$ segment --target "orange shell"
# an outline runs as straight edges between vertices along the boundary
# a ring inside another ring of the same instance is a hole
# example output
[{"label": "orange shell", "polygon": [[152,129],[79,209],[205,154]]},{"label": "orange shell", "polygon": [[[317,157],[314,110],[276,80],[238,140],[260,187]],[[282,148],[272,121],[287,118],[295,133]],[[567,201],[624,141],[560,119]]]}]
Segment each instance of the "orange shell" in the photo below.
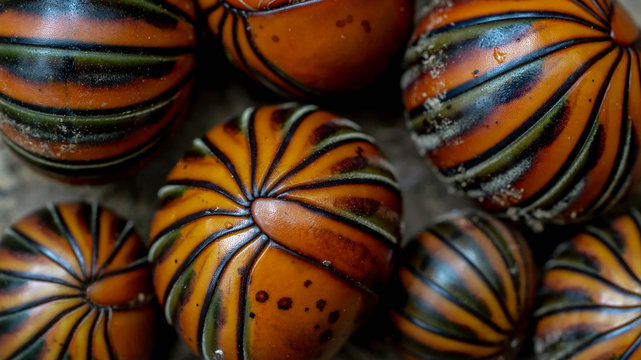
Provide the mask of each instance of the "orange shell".
[{"label": "orange shell", "polygon": [[429,12],[417,27],[405,59],[406,70],[402,82],[408,124],[421,151],[439,171],[444,181],[478,201],[485,209],[536,222],[566,222],[579,221],[604,212],[626,196],[641,174],[641,105],[641,40],[638,29],[623,7],[614,1],[556,0],[451,0]]},{"label": "orange shell", "polygon": [[466,210],[449,213],[440,221],[419,234],[403,251],[403,261],[399,268],[395,292],[395,305],[391,313],[391,319],[396,327],[397,340],[396,344],[402,355],[409,360],[421,359],[440,360],[463,359],[514,359],[523,343],[534,299],[536,285],[534,262],[528,246],[522,235],[490,215],[477,210]]},{"label": "orange shell", "polygon": [[633,208],[626,212],[597,219],[585,227],[581,232],[559,246],[545,265],[540,293],[540,304],[534,315],[537,321],[534,339],[535,348],[538,358],[551,360],[570,359],[638,359],[641,355],[641,213]]},{"label": "orange shell", "polygon": [[196,15],[193,0],[127,1],[61,1],[33,0],[29,1],[4,1],[0,7],[0,119],[0,136],[17,155],[41,172],[67,182],[106,182],[124,176],[141,166],[141,160],[149,157],[169,135],[183,116],[188,105],[195,59],[196,36],[195,31]]},{"label": "orange shell", "polygon": [[110,211],[95,205],[80,203],[51,205],[20,220],[7,229],[0,240],[0,360],[19,359],[48,360],[64,359],[133,360],[150,359],[155,335],[155,315],[149,265],[146,260],[146,249],[141,239],[135,232],[131,224],[119,218]]},{"label": "orange shell", "polygon": [[[300,97],[359,89],[371,83],[387,65],[404,43],[410,29],[414,3],[408,0],[319,0],[291,2],[267,1],[267,8],[257,1],[230,0],[200,0],[199,4],[206,15],[209,27],[222,43],[230,60],[252,77],[274,90]],[[252,6],[261,6],[255,10]]]},{"label": "orange shell", "polygon": [[401,198],[391,168],[370,137],[360,132],[353,122],[309,106],[281,105],[247,109],[237,118],[211,129],[204,137],[195,140],[193,149],[171,171],[166,184],[159,192],[162,203],[152,222],[151,235],[154,285],[167,319],[195,353],[206,359],[216,359],[222,354],[225,359],[326,359],[336,352],[373,308],[390,273],[393,248],[400,236]]}]

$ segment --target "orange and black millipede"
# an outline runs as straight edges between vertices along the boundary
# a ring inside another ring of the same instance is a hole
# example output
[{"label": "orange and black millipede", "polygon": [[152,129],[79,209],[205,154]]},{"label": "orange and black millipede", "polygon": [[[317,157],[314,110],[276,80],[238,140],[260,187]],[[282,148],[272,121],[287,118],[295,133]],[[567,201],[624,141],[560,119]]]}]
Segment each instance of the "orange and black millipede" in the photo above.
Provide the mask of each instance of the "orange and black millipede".
[{"label": "orange and black millipede", "polygon": [[100,206],[81,203],[52,204],[21,219],[6,230],[0,239],[0,359],[7,360],[29,359],[45,360],[66,359],[85,359],[140,360],[150,358],[154,339],[154,326],[155,314],[149,264],[146,259],[146,248],[131,224]]},{"label": "orange and black millipede", "polygon": [[586,226],[584,230],[559,246],[545,265],[540,293],[540,307],[534,312],[537,323],[534,341],[537,358],[554,360],[563,359],[638,359],[641,353],[641,213],[634,208],[625,212],[597,219]]},{"label": "orange and black millipede", "polygon": [[122,172],[138,165],[142,156],[153,151],[182,115],[188,100],[195,58],[195,9],[191,0],[136,1],[132,0],[112,1],[101,0],[79,1],[32,1],[4,0],[0,3],[0,124],[0,134],[10,148],[31,165],[52,176],[72,182],[88,182],[122,176]]},{"label": "orange and black millipede", "polygon": [[359,89],[371,83],[387,65],[406,40],[410,30],[414,4],[407,0],[319,0],[297,1],[229,0],[199,0],[198,4],[202,8],[208,25],[213,33],[222,43],[230,60],[253,78],[275,91],[301,97],[306,97]]},{"label": "orange and black millipede", "polygon": [[175,166],[159,193],[162,203],[152,222],[150,259],[154,264],[153,278],[156,291],[168,321],[173,324],[189,347],[204,359],[284,359],[326,359],[336,352],[375,305],[390,273],[393,248],[399,239],[401,208],[400,192],[391,168],[370,137],[360,132],[357,124],[310,106],[285,105],[247,109],[238,117],[214,128],[195,141],[193,149]]},{"label": "orange and black millipede", "polygon": [[641,168],[639,156],[641,109],[641,42],[638,29],[625,9],[615,1],[578,0],[476,1],[453,0],[436,7],[419,23],[405,58],[406,71],[402,80],[408,125],[419,148],[438,170],[443,180],[477,200],[487,209],[535,222],[561,222],[578,221],[603,212],[619,201],[638,180]]},{"label": "orange and black millipede", "polygon": [[403,251],[401,263],[393,290],[395,302],[390,313],[392,322],[395,326],[395,344],[405,359],[456,360],[483,359],[515,359],[524,340],[535,291],[535,274],[534,263],[528,247],[523,236],[491,216],[478,210],[453,211],[411,240]]}]

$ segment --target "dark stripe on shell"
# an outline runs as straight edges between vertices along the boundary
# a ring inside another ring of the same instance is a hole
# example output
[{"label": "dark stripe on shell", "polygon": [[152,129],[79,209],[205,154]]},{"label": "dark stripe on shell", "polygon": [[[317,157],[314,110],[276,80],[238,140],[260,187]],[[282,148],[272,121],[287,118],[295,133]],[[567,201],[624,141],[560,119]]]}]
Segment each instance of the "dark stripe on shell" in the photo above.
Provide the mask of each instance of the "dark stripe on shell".
[{"label": "dark stripe on shell", "polygon": [[353,279],[331,266],[327,266],[315,259],[309,256],[290,249],[279,243],[275,240],[270,238],[271,247],[280,250],[305,262],[329,272],[358,291],[366,295],[375,301],[378,301],[379,296],[371,289],[365,285]]},{"label": "dark stripe on shell", "polygon": [[350,138],[331,143],[319,149],[312,153],[295,167],[289,171],[285,174],[268,189],[266,191],[268,197],[273,197],[274,193],[273,192],[281,183],[293,176],[300,171],[308,166],[312,164],[322,156],[326,154],[332,150],[341,146],[359,142],[363,142],[367,143],[371,145],[371,142],[361,137],[356,137],[354,138]]},{"label": "dark stripe on shell", "polygon": [[248,264],[242,268],[242,273],[239,272],[241,278],[241,282],[239,292],[239,307],[237,325],[237,347],[238,359],[245,360],[249,358],[248,353],[246,349],[247,345],[245,340],[247,308],[247,293],[250,282],[249,281],[253,268],[257,261],[267,248],[270,243],[268,238],[265,234],[261,234],[259,239],[262,243],[255,255],[251,257]]},{"label": "dark stripe on shell", "polygon": [[[307,117],[316,111],[315,107],[310,109],[304,113],[299,115],[290,126],[287,132],[284,136],[273,159],[267,172],[263,178],[260,187],[260,191],[259,193],[261,197],[266,196],[267,190],[265,187],[265,181],[269,179],[276,168],[277,168],[282,157],[288,148],[291,140],[296,133],[298,128]],[[293,109],[278,109],[276,113],[280,122],[282,118],[288,119],[296,113],[296,109],[292,112]]]},{"label": "dark stripe on shell", "polygon": [[601,52],[577,69],[554,93],[539,109],[514,131],[484,153],[477,156],[473,159],[465,162],[454,167],[440,170],[445,176],[451,176],[460,173],[460,168],[469,169],[486,161],[513,142],[525,133],[545,115],[572,87],[590,67],[609,53],[614,50],[613,46]]},{"label": "dark stripe on shell", "polygon": [[166,185],[170,185],[183,186],[191,188],[202,189],[208,190],[219,194],[233,201],[237,204],[241,206],[249,206],[250,202],[245,199],[235,197],[227,191],[222,188],[216,184],[211,182],[202,180],[182,179],[175,179],[166,182]]},{"label": "dark stripe on shell", "polygon": [[4,236],[10,236],[15,239],[20,241],[37,250],[41,254],[56,264],[66,272],[72,277],[80,283],[82,284],[85,282],[75,272],[71,266],[63,259],[49,249],[43,246],[39,243],[12,227],[11,226],[10,233],[6,232]]},{"label": "dark stripe on shell", "polygon": [[220,162],[224,164],[232,178],[234,179],[246,200],[252,199],[251,193],[249,193],[248,189],[244,186],[234,165],[224,152],[215,145],[205,136],[200,139],[207,147],[211,155],[217,158]]},{"label": "dark stripe on shell", "polygon": [[[244,241],[238,242],[234,248],[227,250],[225,255],[216,269],[210,281],[199,316],[197,339],[197,347],[199,352],[202,350],[203,334],[205,326],[205,322],[215,293],[218,288],[220,278],[230,262],[240,251],[259,239],[262,234],[255,226],[253,226],[246,229],[253,229],[254,233],[248,233],[248,239]],[[178,272],[177,270],[176,274],[180,274],[185,270]],[[165,294],[169,294],[168,290]]]}]

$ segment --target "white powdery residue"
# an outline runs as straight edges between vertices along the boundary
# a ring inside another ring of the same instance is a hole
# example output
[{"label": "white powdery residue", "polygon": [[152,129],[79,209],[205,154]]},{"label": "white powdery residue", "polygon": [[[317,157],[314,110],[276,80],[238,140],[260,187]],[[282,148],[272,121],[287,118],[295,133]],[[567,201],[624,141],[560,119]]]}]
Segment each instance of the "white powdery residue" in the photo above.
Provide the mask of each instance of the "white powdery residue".
[{"label": "white powdery residue", "polygon": [[425,0],[418,3],[416,17],[417,20],[422,18],[433,11],[438,8],[437,12],[438,11],[442,13],[453,6],[453,0]]},{"label": "white powdery residue", "polygon": [[214,353],[214,359],[216,360],[220,360],[224,359],[224,354],[223,350],[219,349],[216,349]]},{"label": "white powdery residue", "polygon": [[481,188],[487,193],[498,193],[511,188],[513,184],[531,168],[532,164],[532,160],[528,157],[520,161],[502,173],[494,175],[490,181],[481,184]]},{"label": "white powdery residue", "polygon": [[[583,192],[586,185],[586,179],[582,179],[582,180],[578,182],[566,196],[559,200],[555,202],[553,206],[549,209],[545,209],[537,208],[532,212],[532,217],[539,220],[546,221],[553,220],[570,207]],[[570,216],[575,218],[577,216],[576,212]]]},{"label": "white powdery residue", "polygon": [[421,55],[422,59],[423,71],[428,72],[431,78],[435,79],[439,78],[444,71],[446,66],[446,63],[448,58],[444,48],[440,48],[434,53],[430,51],[424,51]]},{"label": "white powdery residue", "polygon": [[[455,128],[453,122],[447,117],[439,116],[444,107],[443,99],[446,97],[447,91],[438,91],[438,95],[424,101],[423,106],[426,109],[424,115],[429,117],[423,121],[429,121],[430,128],[430,133],[418,135],[414,132],[412,137],[422,156],[427,152],[431,151],[442,145],[444,141],[447,141],[456,136],[463,129]],[[438,85],[444,89],[445,85],[443,82],[437,82]],[[411,120],[407,127],[413,128]]]},{"label": "white powdery residue", "polygon": [[555,360],[564,358],[569,355],[569,353],[572,349],[572,347],[568,347],[566,346],[561,349],[557,347],[556,351],[549,352],[545,349],[550,349],[550,345],[555,345],[564,344],[567,340],[565,337],[566,333],[562,331],[551,331],[542,338],[538,336],[534,340],[534,349],[536,354],[540,354],[538,358],[542,359]]},{"label": "white powdery residue", "polygon": [[544,224],[541,220],[536,218],[526,210],[521,208],[513,207],[509,207],[506,212],[506,216],[513,221],[517,222],[522,220],[528,228],[532,231],[536,233],[541,233],[544,229]]},{"label": "white powdery residue", "polygon": [[492,201],[502,206],[506,206],[512,202],[516,202],[522,199],[522,195],[525,189],[519,188],[514,188],[510,185],[508,187],[501,189],[497,192],[492,194],[491,197]]},{"label": "white powdery residue", "polygon": [[[507,207],[509,204],[517,202],[522,199],[524,189],[513,187],[509,180],[511,175],[507,173],[495,175],[491,181],[481,184],[479,189],[466,191],[467,196],[473,198],[477,199],[477,201],[482,202],[489,200],[502,207]],[[518,219],[518,214],[514,214],[511,216],[508,213],[508,216],[512,217],[515,215]]]},{"label": "white powdery residue", "polygon": [[429,151],[434,150],[442,144],[442,140],[438,135],[434,134],[417,135],[416,133],[412,133],[412,137],[414,141],[417,145],[420,155],[423,156]]},{"label": "white powdery residue", "polygon": [[438,96],[427,99],[423,104],[426,108],[428,113],[436,113],[441,112],[444,106],[443,101],[447,94],[445,87],[445,85],[442,81],[434,83],[434,89]]},{"label": "white powdery residue", "polygon": [[56,151],[54,155],[58,158],[61,157],[66,154],[73,153],[77,151],[78,145],[75,143],[69,143],[65,144],[61,144],[58,151]]}]

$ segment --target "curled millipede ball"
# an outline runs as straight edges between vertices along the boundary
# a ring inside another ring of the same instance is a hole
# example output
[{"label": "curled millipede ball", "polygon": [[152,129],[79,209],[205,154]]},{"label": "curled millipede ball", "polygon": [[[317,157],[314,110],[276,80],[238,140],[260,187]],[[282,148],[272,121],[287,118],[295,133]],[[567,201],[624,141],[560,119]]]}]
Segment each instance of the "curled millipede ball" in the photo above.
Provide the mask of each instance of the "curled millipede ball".
[{"label": "curled millipede ball", "polygon": [[188,102],[195,59],[195,9],[191,0],[117,1],[90,0],[66,1],[31,0],[31,1],[0,1],[0,135],[11,150],[36,169],[56,179],[74,183],[96,183],[121,178],[141,166],[141,161],[147,159],[170,133],[184,113]]},{"label": "curled millipede ball", "polygon": [[162,203],[152,222],[150,259],[154,262],[153,276],[156,292],[167,318],[193,352],[206,359],[329,359],[366,318],[376,303],[391,271],[393,249],[400,236],[401,199],[400,192],[390,165],[368,135],[361,133],[356,123],[310,106],[287,104],[246,109],[240,116],[215,127],[193,143],[193,147],[172,170],[159,194]]},{"label": "curled millipede ball", "polygon": [[479,202],[486,209],[525,220],[536,226],[546,222],[564,223],[584,220],[605,212],[623,198],[637,182],[641,173],[640,149],[641,141],[641,43],[638,28],[622,5],[612,0],[595,1],[487,0],[472,1],[454,0],[439,2],[418,24],[405,57],[405,71],[402,80],[407,121],[419,149],[438,171],[442,180]]},{"label": "curled millipede ball", "polygon": [[123,220],[110,211],[99,206],[82,203],[52,204],[21,219],[6,230],[0,239],[0,360],[23,359],[37,360],[54,359],[104,359],[137,360],[150,359],[155,335],[155,311],[149,267],[146,258],[146,248],[130,222]]},{"label": "curled millipede ball", "polygon": [[536,324],[534,343],[537,357],[541,359],[635,359],[641,357],[641,213],[633,208],[628,211],[597,219],[587,225],[580,233],[558,246],[550,260],[545,264],[542,285],[539,293],[540,305],[535,312]]},{"label": "curled millipede ball", "polygon": [[275,1],[253,0],[198,0],[212,32],[221,42],[230,60],[250,76],[273,90],[299,97],[328,94],[359,89],[371,83],[389,63],[405,42],[412,23],[413,2],[408,0],[279,0]]},{"label": "curled millipede ball", "polygon": [[395,285],[395,303],[390,313],[395,329],[395,344],[401,355],[407,359],[432,359],[436,360],[469,359],[515,359],[523,341],[534,298],[535,282],[534,263],[528,247],[522,236],[493,217],[477,210],[449,212],[444,218],[421,233],[409,243],[402,253],[402,259]]}]

